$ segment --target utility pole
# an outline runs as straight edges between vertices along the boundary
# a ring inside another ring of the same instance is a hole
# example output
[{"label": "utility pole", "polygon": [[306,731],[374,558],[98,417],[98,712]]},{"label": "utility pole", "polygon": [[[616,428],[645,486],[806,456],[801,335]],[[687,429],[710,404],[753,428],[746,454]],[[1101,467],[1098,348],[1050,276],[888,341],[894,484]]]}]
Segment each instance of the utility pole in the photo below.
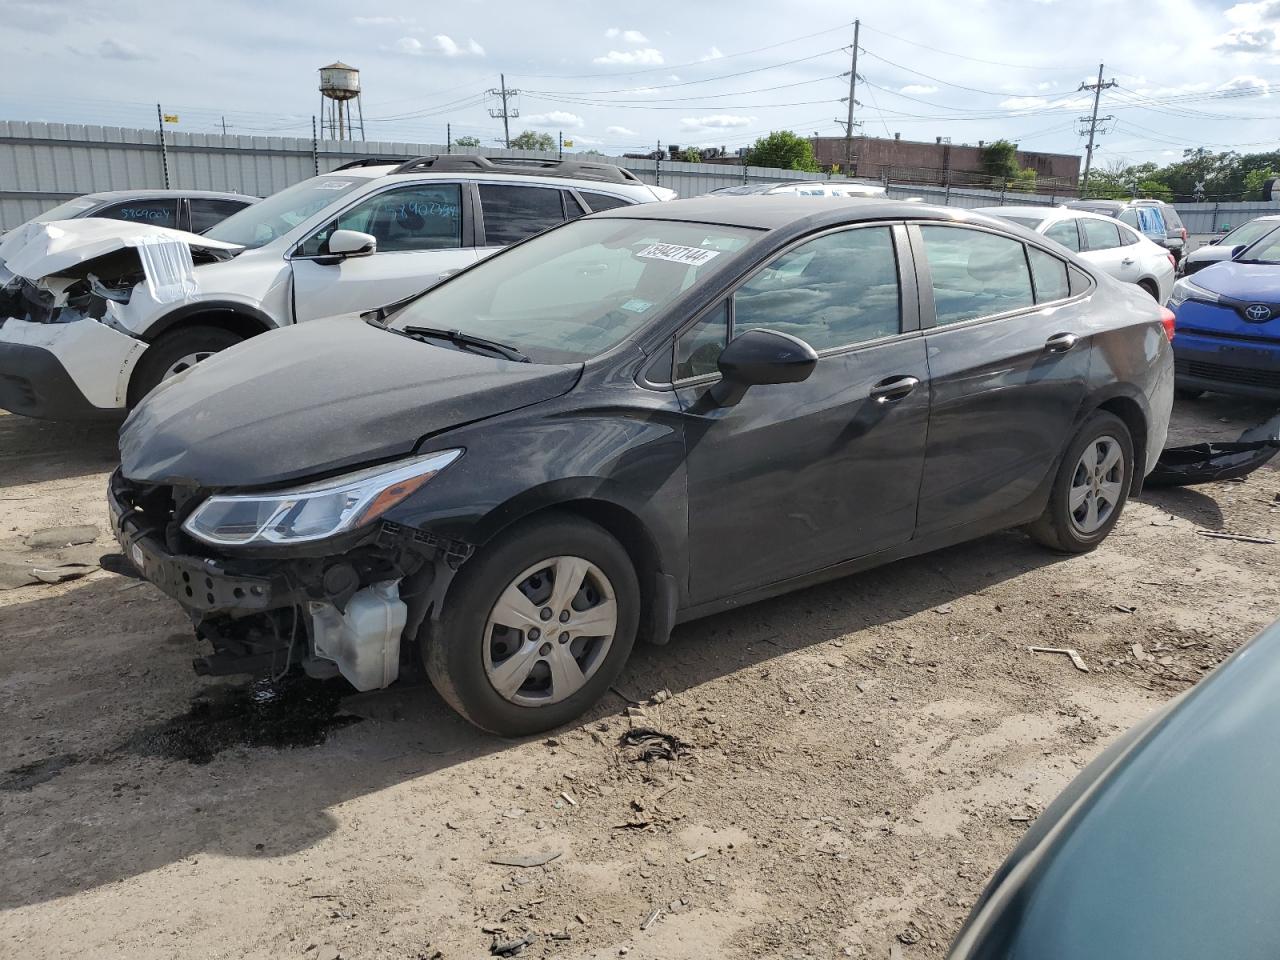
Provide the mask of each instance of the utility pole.
[{"label": "utility pole", "polygon": [[855,19],[854,26],[854,35],[849,85],[846,131],[844,174],[847,178],[853,174],[853,152],[854,114],[859,38],[860,20]]},{"label": "utility pole", "polygon": [[165,190],[170,188],[170,174],[167,153],[167,146],[164,128],[164,118],[161,105],[156,103],[159,135],[159,144],[161,149],[162,169]]},{"label": "utility pole", "polygon": [[451,154],[452,150],[451,123],[447,122],[446,127],[446,153]]},{"label": "utility pole", "polygon": [[1094,93],[1093,106],[1091,116],[1080,118],[1080,122],[1088,126],[1088,141],[1085,167],[1080,191],[1082,197],[1087,190],[1092,164],[1097,126],[1101,122],[1105,122],[1115,120],[1113,116],[1098,118],[1101,91],[1117,86],[1114,79],[1104,83],[1103,78],[1104,64],[1100,63],[1097,82],[1093,84],[1082,83],[1079,90],[1083,91],[1088,90]]},{"label": "utility pole", "polygon": [[226,126],[225,115],[224,114],[221,118],[222,135],[225,137],[227,134],[227,130]]},{"label": "utility pole", "polygon": [[519,95],[520,91],[514,88],[508,89],[505,84],[505,75],[500,73],[500,88],[492,88],[487,91],[489,95],[501,98],[502,106],[501,110],[489,109],[491,118],[501,118],[504,125],[504,139],[507,150],[511,148],[511,142],[509,130],[509,119],[519,117],[519,111],[508,109],[508,99]]}]

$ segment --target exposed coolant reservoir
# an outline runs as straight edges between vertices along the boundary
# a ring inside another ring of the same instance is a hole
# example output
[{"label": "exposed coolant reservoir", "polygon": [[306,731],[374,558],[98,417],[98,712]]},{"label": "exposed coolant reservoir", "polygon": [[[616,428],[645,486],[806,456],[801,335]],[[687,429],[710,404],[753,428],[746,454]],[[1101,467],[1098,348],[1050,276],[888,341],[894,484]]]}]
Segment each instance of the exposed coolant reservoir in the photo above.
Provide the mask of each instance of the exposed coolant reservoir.
[{"label": "exposed coolant reservoir", "polygon": [[407,606],[399,597],[397,581],[386,581],[363,588],[353,595],[342,614],[330,603],[309,603],[314,656],[335,662],[340,672],[357,690],[364,691],[386,687],[397,679],[401,636],[406,623]]}]

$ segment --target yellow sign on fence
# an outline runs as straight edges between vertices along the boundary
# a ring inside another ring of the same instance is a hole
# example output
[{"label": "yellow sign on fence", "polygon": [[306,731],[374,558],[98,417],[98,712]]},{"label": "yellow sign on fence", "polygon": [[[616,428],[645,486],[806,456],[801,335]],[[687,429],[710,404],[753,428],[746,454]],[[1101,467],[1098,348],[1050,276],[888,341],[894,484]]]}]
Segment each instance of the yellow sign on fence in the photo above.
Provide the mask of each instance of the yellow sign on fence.
[{"label": "yellow sign on fence", "polygon": [[163,114],[163,121],[167,123],[176,124],[179,122],[179,115],[175,114]]}]

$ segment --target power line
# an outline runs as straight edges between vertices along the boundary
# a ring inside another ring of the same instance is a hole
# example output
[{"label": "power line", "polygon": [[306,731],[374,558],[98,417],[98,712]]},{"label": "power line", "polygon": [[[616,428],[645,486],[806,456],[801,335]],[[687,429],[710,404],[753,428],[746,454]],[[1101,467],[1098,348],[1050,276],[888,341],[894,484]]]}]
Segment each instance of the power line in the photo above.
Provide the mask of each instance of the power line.
[{"label": "power line", "polygon": [[520,116],[518,109],[514,110],[509,106],[509,97],[517,96],[521,91],[514,89],[508,89],[505,83],[505,74],[500,74],[501,87],[487,90],[488,95],[495,96],[500,96],[502,105],[500,111],[489,110],[490,117],[501,118],[503,122],[505,146],[508,150],[511,146],[509,128],[509,120]]},{"label": "power line", "polygon": [[[1090,90],[1094,93],[1091,117],[1081,118],[1081,122],[1089,123],[1088,144],[1086,150],[1086,158],[1081,187],[1082,197],[1087,190],[1091,169],[1095,145],[1095,137],[1099,122],[1098,111],[1102,91],[1118,86],[1114,79],[1104,83],[1103,78],[1104,65],[1100,63],[1097,81],[1093,84],[1081,83],[1080,91]],[[1113,121],[1115,117],[1107,116],[1102,121]]]},{"label": "power line", "polygon": [[1020,69],[1055,72],[1078,72],[1076,67],[1051,67],[1040,64],[1018,64],[979,58],[927,45],[868,25],[866,29],[916,47],[959,59],[991,65]]}]

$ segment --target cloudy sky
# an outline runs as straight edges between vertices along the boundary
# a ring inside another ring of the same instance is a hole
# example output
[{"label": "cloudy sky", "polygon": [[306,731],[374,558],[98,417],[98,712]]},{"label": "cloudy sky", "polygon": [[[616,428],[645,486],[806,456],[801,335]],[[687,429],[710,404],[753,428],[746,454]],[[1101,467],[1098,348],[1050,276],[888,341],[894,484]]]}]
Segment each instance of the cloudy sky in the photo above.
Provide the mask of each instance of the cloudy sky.
[{"label": "cloudy sky", "polygon": [[608,153],[652,149],[657,142],[738,147],[775,128],[840,135],[854,16],[862,16],[856,117],[869,135],[925,140],[948,135],[957,143],[1009,137],[1029,149],[1080,152],[1079,118],[1089,105],[1078,86],[1105,62],[1105,76],[1120,85],[1103,95],[1102,114],[1111,116],[1097,161],[1169,162],[1187,145],[1255,152],[1280,146],[1280,0],[1236,4],[1209,0],[968,0],[915,0],[863,6],[821,0],[610,3],[455,0],[446,4],[402,0],[181,3],[146,0],[4,0],[6,86],[0,92],[0,118],[154,127],[156,101],[180,117],[178,130],[230,132],[306,136],[319,105],[316,68],[337,58],[361,68],[368,139],[443,143],[446,127],[497,146],[502,124],[489,116],[500,72],[519,93],[512,131],[535,128]]}]

